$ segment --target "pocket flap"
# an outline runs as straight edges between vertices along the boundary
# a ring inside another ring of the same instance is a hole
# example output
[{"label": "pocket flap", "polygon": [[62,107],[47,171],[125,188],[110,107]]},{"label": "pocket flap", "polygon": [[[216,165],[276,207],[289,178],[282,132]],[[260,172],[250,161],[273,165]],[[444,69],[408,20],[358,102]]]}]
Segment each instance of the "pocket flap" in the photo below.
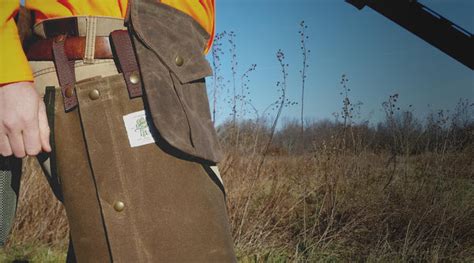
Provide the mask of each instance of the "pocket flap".
[{"label": "pocket flap", "polygon": [[209,35],[202,26],[190,16],[168,5],[152,1],[132,0],[131,17],[131,24],[137,36],[143,44],[153,51],[171,71],[175,73],[181,83],[186,83],[212,75],[212,70],[204,55],[204,51],[209,38]]}]

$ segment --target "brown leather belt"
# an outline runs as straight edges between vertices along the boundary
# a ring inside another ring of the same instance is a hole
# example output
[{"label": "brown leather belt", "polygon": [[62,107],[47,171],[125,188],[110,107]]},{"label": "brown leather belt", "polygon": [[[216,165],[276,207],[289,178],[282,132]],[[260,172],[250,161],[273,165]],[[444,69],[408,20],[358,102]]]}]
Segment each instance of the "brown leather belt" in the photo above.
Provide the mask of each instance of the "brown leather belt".
[{"label": "brown leather belt", "polygon": [[[28,60],[33,61],[53,61],[53,56],[52,47],[55,40],[53,37],[48,39],[41,39],[36,41],[30,45],[26,53]],[[84,57],[86,42],[86,37],[67,37],[64,43],[64,47],[66,55],[69,60],[82,60]],[[113,55],[109,40],[109,37],[100,36],[95,38],[95,52],[94,59],[112,59]]]}]

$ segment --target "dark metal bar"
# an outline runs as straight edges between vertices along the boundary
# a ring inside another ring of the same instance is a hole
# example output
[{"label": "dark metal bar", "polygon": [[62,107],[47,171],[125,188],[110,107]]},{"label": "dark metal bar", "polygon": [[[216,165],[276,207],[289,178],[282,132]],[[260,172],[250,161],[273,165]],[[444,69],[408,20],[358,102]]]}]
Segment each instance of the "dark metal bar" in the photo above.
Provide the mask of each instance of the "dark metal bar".
[{"label": "dark metal bar", "polygon": [[474,44],[473,35],[427,7],[415,0],[345,0],[360,10],[367,6],[378,12],[437,48],[474,71]]}]

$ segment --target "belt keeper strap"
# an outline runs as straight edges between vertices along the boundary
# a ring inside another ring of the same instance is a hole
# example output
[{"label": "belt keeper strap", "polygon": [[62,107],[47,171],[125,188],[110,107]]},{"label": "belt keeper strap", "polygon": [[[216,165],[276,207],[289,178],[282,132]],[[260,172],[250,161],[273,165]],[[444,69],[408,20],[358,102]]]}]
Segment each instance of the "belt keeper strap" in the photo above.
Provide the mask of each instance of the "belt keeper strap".
[{"label": "belt keeper strap", "polygon": [[64,47],[65,35],[59,35],[54,41],[52,47],[54,62],[58,79],[59,84],[61,88],[61,92],[63,97],[65,111],[68,112],[75,108],[78,104],[78,102],[74,88],[75,82],[74,64],[69,61],[66,55]]},{"label": "belt keeper strap", "polygon": [[93,64],[94,62],[95,46],[96,33],[97,23],[97,19],[98,18],[90,16],[86,18],[86,45],[84,51],[84,63],[87,64]]},{"label": "belt keeper strap", "polygon": [[139,70],[138,65],[132,45],[130,37],[128,31],[124,30],[115,30],[110,34],[110,38],[112,43],[113,48],[118,58],[119,67],[122,72],[129,94],[130,98],[134,98],[142,96],[142,91]]}]

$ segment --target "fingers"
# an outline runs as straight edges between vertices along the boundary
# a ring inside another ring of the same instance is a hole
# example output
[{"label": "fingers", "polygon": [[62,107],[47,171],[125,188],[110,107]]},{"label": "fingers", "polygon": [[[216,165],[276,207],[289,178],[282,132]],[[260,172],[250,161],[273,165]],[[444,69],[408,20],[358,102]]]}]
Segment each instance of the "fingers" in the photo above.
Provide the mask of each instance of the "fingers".
[{"label": "fingers", "polygon": [[0,134],[0,156],[6,156],[4,157],[10,156],[13,154],[9,141],[9,140],[6,134]]},{"label": "fingers", "polygon": [[[31,121],[31,125],[27,126],[24,130],[10,130],[7,135],[0,135],[0,154],[3,156],[9,156],[13,154],[18,158],[22,158],[27,155],[32,156],[38,155],[43,147],[38,124],[38,120]],[[48,138],[44,145],[45,151],[50,151],[49,138]],[[48,125],[43,129],[48,129]]]},{"label": "fingers", "polygon": [[39,103],[38,117],[39,125],[39,130],[41,142],[41,147],[43,151],[47,152],[51,152],[51,148],[49,138],[50,140],[50,129],[48,123],[46,111],[44,103],[41,100]]},{"label": "fingers", "polygon": [[18,82],[5,85],[0,90],[0,154],[4,156],[8,156],[12,154],[19,158],[25,157],[27,155],[34,156],[38,154],[41,150],[50,151],[51,149],[49,142],[49,130],[44,103],[43,103],[34,87],[33,83],[29,82]]},{"label": "fingers", "polygon": [[24,149],[27,155],[32,156],[34,156],[38,154],[41,150],[41,146],[39,130],[38,118],[37,117],[32,120],[28,122],[28,124],[24,130],[22,132],[22,137],[24,145]]},{"label": "fingers", "polygon": [[18,158],[22,158],[26,156],[25,147],[23,142],[23,138],[21,133],[17,131],[8,134],[8,137],[13,154]]}]

